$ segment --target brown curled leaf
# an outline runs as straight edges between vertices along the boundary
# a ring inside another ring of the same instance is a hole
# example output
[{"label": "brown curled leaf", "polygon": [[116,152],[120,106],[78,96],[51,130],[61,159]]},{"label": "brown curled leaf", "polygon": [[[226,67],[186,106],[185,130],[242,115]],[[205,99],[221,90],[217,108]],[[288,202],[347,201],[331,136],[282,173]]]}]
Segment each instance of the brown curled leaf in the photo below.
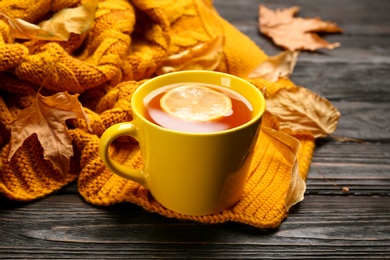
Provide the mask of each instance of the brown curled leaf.
[{"label": "brown curled leaf", "polygon": [[326,99],[303,87],[298,87],[290,89],[280,89],[274,96],[267,98],[267,109],[279,119],[281,129],[290,129],[294,131],[308,130],[311,131],[314,137],[323,137],[335,131],[340,116],[340,112]]},{"label": "brown curled leaf", "polygon": [[316,32],[325,32],[329,33],[342,32],[343,30],[334,23],[323,21],[319,18],[308,18],[294,17],[299,11],[299,7],[294,7],[274,11],[269,9],[262,5],[259,5],[259,26],[260,32],[272,38],[275,44],[283,47],[289,50],[309,50],[313,51],[322,48],[333,49],[341,45],[338,42],[334,43],[330,43],[321,38]]},{"label": "brown curled leaf", "polygon": [[280,78],[285,78],[289,77],[292,73],[296,64],[298,53],[297,51],[291,51],[287,50],[287,51],[282,52],[277,55],[270,57],[253,70],[248,76],[248,78],[262,78],[268,80],[272,82],[276,82]]},{"label": "brown curled leaf", "polygon": [[64,9],[57,12],[48,20],[44,21],[38,25],[30,23],[18,18],[11,18],[0,12],[0,17],[5,18],[10,28],[10,36],[19,39],[29,39],[55,41],[66,41],[70,38],[70,33],[80,34],[87,30],[92,24],[95,18],[95,13],[97,8],[98,0],[85,0],[77,7]]},{"label": "brown curled leaf", "polygon": [[71,138],[66,127],[65,120],[73,118],[80,118],[89,121],[80,102],[78,100],[78,95],[71,95],[66,92],[59,92],[52,96],[46,97],[38,94],[31,106],[21,111],[18,115],[16,119],[9,124],[11,131],[11,147],[8,159],[11,159],[20,146],[21,147],[26,139],[33,134],[36,134],[44,150],[44,158],[51,161],[55,169],[58,169],[64,175],[68,172],[70,164],[70,159],[73,154],[73,147],[71,142]]},{"label": "brown curled leaf", "polygon": [[299,140],[286,133],[268,127],[262,126],[262,133],[268,135],[272,140],[272,141],[277,148],[278,152],[282,154],[283,162],[288,168],[290,172],[290,183],[289,188],[286,194],[285,201],[285,206],[288,211],[291,207],[304,199],[304,194],[306,190],[306,184],[299,171],[297,156],[300,146]]}]

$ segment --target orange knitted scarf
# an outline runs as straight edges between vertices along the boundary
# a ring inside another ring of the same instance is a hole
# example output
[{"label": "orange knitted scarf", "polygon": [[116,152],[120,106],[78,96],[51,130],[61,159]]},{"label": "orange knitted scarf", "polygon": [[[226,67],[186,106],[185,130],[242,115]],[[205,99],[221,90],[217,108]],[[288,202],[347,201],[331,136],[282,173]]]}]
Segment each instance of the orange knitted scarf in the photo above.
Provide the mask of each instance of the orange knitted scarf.
[{"label": "orange knitted scarf", "polygon": [[[264,115],[262,128],[251,167],[251,172],[241,201],[235,206],[218,214],[205,216],[191,216],[181,215],[166,209],[156,202],[147,190],[138,184],[115,175],[105,168],[98,153],[99,136],[112,124],[132,120],[130,101],[133,92],[143,81],[156,75],[160,68],[166,64],[168,57],[203,43],[210,42],[218,36],[223,37],[223,58],[215,70],[232,74],[244,78],[267,57],[259,47],[247,37],[218,15],[211,2],[206,0],[157,1],[149,0],[135,0],[130,2],[122,0],[106,0],[100,2],[92,28],[80,35],[72,35],[67,42],[52,42],[33,40],[17,42],[9,37],[8,25],[0,19],[0,132],[1,163],[0,168],[0,193],[12,200],[29,201],[46,196],[77,179],[79,192],[86,201],[98,205],[109,205],[121,202],[129,202],[137,204],[148,210],[165,216],[208,223],[235,221],[263,228],[276,228],[287,216],[289,207],[298,201],[293,195],[297,179],[306,179],[315,145],[314,137],[310,132],[288,133],[279,131],[278,120],[268,112]],[[69,132],[72,138],[75,152],[69,173],[63,176],[44,158],[42,148],[35,135],[30,136],[8,162],[11,135],[8,125],[21,110],[29,106],[41,85],[43,94],[50,94],[63,91],[80,94],[79,98],[90,120],[89,126],[82,120],[69,121]],[[40,21],[48,13],[80,4],[78,0],[9,0],[0,2],[0,11],[10,17],[16,17],[32,22]],[[132,167],[142,167],[142,159],[137,142],[129,140],[116,144],[114,154],[116,161]],[[261,79],[251,79],[251,83],[265,91],[265,98],[273,97],[278,90],[296,88],[294,84],[286,78],[274,83]],[[299,175],[294,174],[296,165]]]}]

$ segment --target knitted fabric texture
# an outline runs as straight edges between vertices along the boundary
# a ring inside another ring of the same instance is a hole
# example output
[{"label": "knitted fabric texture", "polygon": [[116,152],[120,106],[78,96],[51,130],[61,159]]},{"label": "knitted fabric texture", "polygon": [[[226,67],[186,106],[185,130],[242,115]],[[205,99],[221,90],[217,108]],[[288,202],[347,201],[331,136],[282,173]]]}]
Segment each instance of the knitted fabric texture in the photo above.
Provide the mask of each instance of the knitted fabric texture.
[{"label": "knitted fabric texture", "polygon": [[[111,173],[103,164],[98,153],[99,136],[112,124],[133,120],[130,102],[133,91],[147,79],[156,76],[156,72],[165,65],[168,57],[223,36],[223,57],[216,70],[245,78],[256,66],[268,57],[256,44],[219,16],[209,0],[158,1],[148,0],[135,0],[130,2],[122,0],[107,0],[99,2],[95,20],[91,28],[81,35],[72,34],[67,42],[52,42],[33,40],[18,42],[10,38],[8,25],[0,19],[0,132],[1,163],[0,168],[0,193],[11,200],[28,201],[46,196],[77,179],[79,192],[86,201],[96,205],[110,205],[121,202],[135,203],[148,210],[165,216],[207,223],[218,223],[232,221],[243,223],[262,228],[277,228],[288,213],[286,199],[291,182],[293,162],[284,156],[285,150],[294,149],[270,135],[270,131],[278,130],[278,120],[268,112],[264,115],[261,132],[258,140],[247,183],[241,200],[232,208],[215,215],[199,216],[182,215],[168,210],[155,201],[148,190],[138,184]],[[11,134],[8,125],[21,110],[31,105],[41,85],[40,93],[47,95],[64,91],[80,94],[79,98],[90,120],[89,127],[84,120],[69,120],[68,124],[74,147],[74,156],[71,161],[70,171],[64,176],[54,169],[51,163],[43,158],[43,150],[35,134],[31,135],[9,161],[10,142]],[[38,23],[50,13],[69,7],[74,7],[80,4],[78,0],[8,0],[0,2],[0,12],[14,18],[20,18],[33,23]],[[143,162],[138,143],[130,138],[115,142],[111,156],[120,163],[135,168],[142,168]],[[297,156],[300,177],[306,179],[314,148],[314,138],[310,133],[300,132],[299,134],[289,133],[300,142]],[[295,88],[294,84],[286,78],[274,83],[260,79],[251,79],[251,83],[265,91],[266,99],[282,88]]]}]

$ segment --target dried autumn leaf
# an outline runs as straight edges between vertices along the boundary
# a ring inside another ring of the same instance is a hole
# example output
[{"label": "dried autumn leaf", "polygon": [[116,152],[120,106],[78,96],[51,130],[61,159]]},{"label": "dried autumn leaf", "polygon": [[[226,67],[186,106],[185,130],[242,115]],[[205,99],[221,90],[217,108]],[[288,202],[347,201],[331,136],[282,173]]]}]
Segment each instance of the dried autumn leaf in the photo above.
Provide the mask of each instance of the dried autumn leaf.
[{"label": "dried autumn leaf", "polygon": [[278,117],[281,129],[290,129],[294,131],[307,130],[311,131],[315,137],[323,137],[335,131],[340,116],[340,112],[326,99],[321,97],[307,89],[302,87],[298,87],[290,89],[280,89],[274,96],[267,99],[267,109],[276,116]]},{"label": "dried autumn leaf", "polygon": [[262,132],[272,138],[273,142],[277,149],[277,151],[283,155],[282,157],[286,165],[289,165],[291,171],[289,188],[286,195],[285,202],[286,209],[289,210],[291,206],[292,206],[304,199],[304,194],[306,190],[306,184],[299,173],[297,156],[300,146],[300,142],[295,138],[287,134],[268,127],[262,126]]},{"label": "dried autumn leaf", "polygon": [[40,25],[42,29],[51,32],[64,40],[68,39],[71,33],[80,34],[89,28],[92,24],[95,18],[95,14],[97,9],[98,1],[96,0],[84,0],[82,4],[75,8],[70,8],[61,10],[55,14],[54,14],[52,18],[48,20],[41,23]]},{"label": "dried autumn leaf", "polygon": [[268,80],[272,82],[276,82],[279,78],[288,77],[292,74],[297,61],[298,53],[297,51],[287,51],[282,52],[275,56],[270,57],[253,70],[248,76],[248,78],[262,78]]},{"label": "dried autumn leaf", "polygon": [[292,173],[290,185],[286,198],[286,207],[288,211],[291,207],[304,199],[304,194],[306,190],[306,184],[305,182],[300,175],[298,169],[298,162],[296,162],[293,167],[292,169]]},{"label": "dried autumn leaf", "polygon": [[201,70],[215,70],[221,62],[223,55],[223,36],[219,36],[211,41],[206,43],[202,43],[180,53],[169,56],[164,62],[161,67],[157,69],[156,74],[163,74],[175,71],[200,69]]},{"label": "dried autumn leaf", "polygon": [[80,103],[77,98],[78,95],[71,95],[66,92],[60,92],[48,98],[38,94],[31,106],[21,111],[15,120],[9,124],[11,131],[11,147],[8,159],[10,160],[18,149],[29,136],[36,134],[44,150],[44,159],[52,161],[54,168],[59,169],[64,175],[69,171],[70,159],[73,154],[73,147],[71,143],[71,138],[67,131],[65,120],[73,118],[80,118],[89,121]]},{"label": "dried autumn leaf", "polygon": [[0,16],[6,19],[7,24],[8,23],[10,30],[10,34],[9,32],[10,37],[20,39],[27,39],[48,40],[56,40],[58,37],[52,33],[41,29],[39,26],[30,23],[18,18],[11,18],[0,12]]},{"label": "dried autumn leaf", "polygon": [[272,38],[275,43],[276,44],[290,50],[316,50],[321,48],[333,49],[341,45],[338,43],[330,43],[321,38],[316,32],[326,32],[331,33],[344,31],[334,23],[323,21],[318,18],[305,19],[300,17],[296,18],[293,16],[300,11],[298,7],[273,11],[260,4],[259,9],[259,28],[262,33]]},{"label": "dried autumn leaf", "polygon": [[69,39],[70,33],[80,34],[89,28],[92,24],[95,18],[95,13],[97,8],[98,0],[84,0],[82,4],[75,8],[69,8],[61,10],[56,13],[48,20],[43,22],[38,25],[32,24],[21,19],[17,18],[11,18],[0,12],[0,16],[5,17],[10,28],[10,36],[14,38],[23,39],[48,40],[55,41],[65,41]]}]

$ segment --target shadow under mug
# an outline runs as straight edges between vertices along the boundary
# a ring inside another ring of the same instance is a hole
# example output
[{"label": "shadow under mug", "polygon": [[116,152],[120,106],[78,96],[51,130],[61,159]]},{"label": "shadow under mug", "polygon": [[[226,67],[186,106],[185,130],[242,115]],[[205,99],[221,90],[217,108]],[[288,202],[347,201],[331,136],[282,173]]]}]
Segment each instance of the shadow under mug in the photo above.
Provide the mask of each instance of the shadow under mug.
[{"label": "shadow under mug", "polygon": [[[178,213],[189,215],[206,215],[220,212],[233,206],[239,201],[247,179],[254,148],[258,135],[262,116],[265,110],[265,100],[261,92],[254,86],[241,78],[220,72],[191,70],[175,72],[156,77],[145,82],[133,93],[131,103],[133,118],[132,122],[124,122],[109,127],[102,135],[99,145],[99,151],[103,162],[109,170],[118,175],[138,183],[148,189],[156,200],[166,208]],[[211,84],[234,90],[243,96],[251,103],[253,110],[251,119],[243,125],[223,131],[206,133],[196,133],[182,132],[168,129],[155,124],[145,118],[145,112],[144,97],[155,89],[171,84],[188,82]],[[108,150],[111,143],[120,136],[130,136],[136,139],[139,143],[144,165],[143,169],[133,169],[118,163],[109,156]]]}]

